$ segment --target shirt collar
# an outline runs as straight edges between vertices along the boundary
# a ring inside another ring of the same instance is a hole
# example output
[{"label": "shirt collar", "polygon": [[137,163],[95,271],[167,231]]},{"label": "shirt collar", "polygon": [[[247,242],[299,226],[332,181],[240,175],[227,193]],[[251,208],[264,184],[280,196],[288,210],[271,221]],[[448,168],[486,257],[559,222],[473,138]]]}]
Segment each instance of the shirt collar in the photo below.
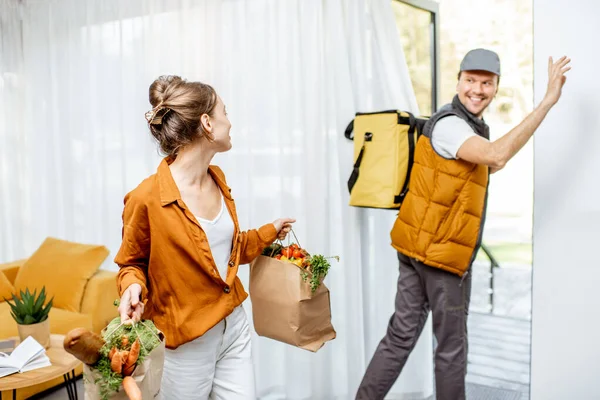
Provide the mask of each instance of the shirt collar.
[{"label": "shirt collar", "polygon": [[[163,159],[157,169],[157,177],[159,189],[161,205],[165,206],[181,199],[181,195],[177,186],[172,176],[169,166],[174,160],[174,157],[168,156]],[[217,184],[222,193],[227,200],[232,200],[231,194],[231,190],[225,181],[218,167],[211,165],[209,167],[209,172],[213,179]]]}]

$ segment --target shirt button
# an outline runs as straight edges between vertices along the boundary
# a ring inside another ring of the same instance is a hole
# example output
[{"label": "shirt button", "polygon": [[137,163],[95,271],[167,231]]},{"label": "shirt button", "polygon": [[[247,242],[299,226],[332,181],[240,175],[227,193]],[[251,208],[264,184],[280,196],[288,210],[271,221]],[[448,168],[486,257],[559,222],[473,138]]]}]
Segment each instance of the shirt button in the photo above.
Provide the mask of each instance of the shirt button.
[{"label": "shirt button", "polygon": [[230,294],[230,290],[229,286],[225,286],[223,290],[224,290],[224,292],[228,294],[229,292]]}]

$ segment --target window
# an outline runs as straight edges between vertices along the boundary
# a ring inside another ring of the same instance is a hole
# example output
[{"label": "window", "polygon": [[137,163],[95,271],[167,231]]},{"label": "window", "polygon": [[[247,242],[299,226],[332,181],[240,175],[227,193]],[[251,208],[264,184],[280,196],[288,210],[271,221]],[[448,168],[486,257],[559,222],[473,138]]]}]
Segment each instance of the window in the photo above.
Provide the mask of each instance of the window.
[{"label": "window", "polygon": [[392,5],[412,83],[421,115],[429,116],[437,110],[439,81],[438,32],[438,4],[432,1],[422,0],[392,0]]}]

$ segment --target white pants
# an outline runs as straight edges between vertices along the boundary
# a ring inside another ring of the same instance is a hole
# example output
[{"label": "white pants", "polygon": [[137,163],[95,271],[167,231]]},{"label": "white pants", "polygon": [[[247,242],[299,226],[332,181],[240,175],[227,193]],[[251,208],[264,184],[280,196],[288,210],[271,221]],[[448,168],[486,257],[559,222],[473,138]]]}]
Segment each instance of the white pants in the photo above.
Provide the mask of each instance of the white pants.
[{"label": "white pants", "polygon": [[255,400],[255,390],[254,373],[251,355],[251,338],[249,326],[244,309],[240,304],[231,314],[202,336],[173,350],[166,350],[163,376],[161,386],[161,400],[207,400]]}]

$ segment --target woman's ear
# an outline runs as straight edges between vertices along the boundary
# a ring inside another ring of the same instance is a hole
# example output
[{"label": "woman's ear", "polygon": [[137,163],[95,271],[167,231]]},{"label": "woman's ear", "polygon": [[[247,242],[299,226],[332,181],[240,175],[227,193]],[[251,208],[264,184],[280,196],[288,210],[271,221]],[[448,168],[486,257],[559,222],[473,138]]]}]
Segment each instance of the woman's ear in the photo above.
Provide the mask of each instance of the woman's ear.
[{"label": "woman's ear", "polygon": [[208,114],[203,114],[201,117],[201,127],[203,131],[207,134],[211,134],[212,132],[212,125],[210,117]]}]

